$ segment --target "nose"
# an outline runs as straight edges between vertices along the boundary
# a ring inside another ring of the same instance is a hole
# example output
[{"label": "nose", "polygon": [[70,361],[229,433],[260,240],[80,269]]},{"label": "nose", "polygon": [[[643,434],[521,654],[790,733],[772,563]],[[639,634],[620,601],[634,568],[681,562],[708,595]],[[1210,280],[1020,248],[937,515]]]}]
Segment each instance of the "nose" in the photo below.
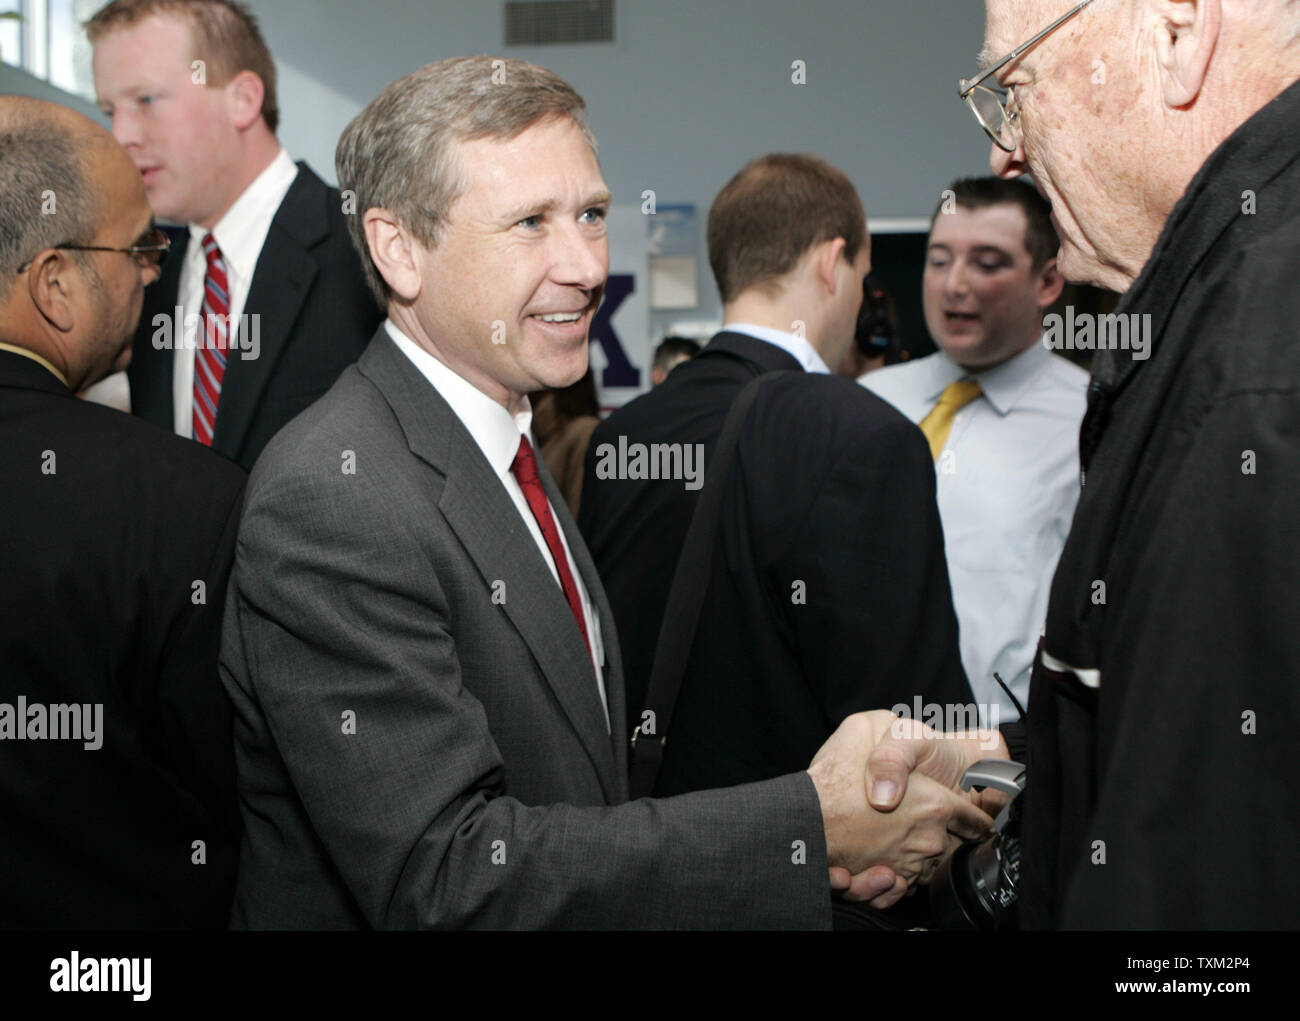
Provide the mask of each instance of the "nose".
[{"label": "nose", "polygon": [[125,148],[129,149],[134,146],[138,146],[140,142],[139,120],[123,107],[119,106],[114,109],[112,116],[112,125],[111,132],[116,140]]},{"label": "nose", "polygon": [[605,234],[595,235],[575,224],[571,230],[562,233],[558,240],[558,250],[555,254],[554,278],[557,283],[590,291],[602,286],[607,278],[609,267],[608,239]]},{"label": "nose", "polygon": [[1006,151],[996,144],[991,145],[990,160],[990,166],[993,174],[1000,178],[1009,179],[1018,177],[1028,172],[1027,162],[1024,148],[1023,135],[1018,140],[1015,150],[1011,152]]},{"label": "nose", "polygon": [[966,264],[964,259],[959,256],[953,258],[949,264],[943,276],[943,287],[946,296],[959,298],[967,292],[968,288],[966,277]]}]

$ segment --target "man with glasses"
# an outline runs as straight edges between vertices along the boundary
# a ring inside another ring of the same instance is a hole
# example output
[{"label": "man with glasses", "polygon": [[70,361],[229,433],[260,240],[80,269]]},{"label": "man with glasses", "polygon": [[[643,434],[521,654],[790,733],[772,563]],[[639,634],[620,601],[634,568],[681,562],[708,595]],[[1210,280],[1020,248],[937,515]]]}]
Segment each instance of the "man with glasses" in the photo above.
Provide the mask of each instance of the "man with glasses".
[{"label": "man with glasses", "polygon": [[243,5],[225,0],[111,0],[88,22],[97,97],[117,137],[137,166],[156,216],[186,226],[154,287],[147,293],[130,376],[132,409],[138,415],[212,448],[250,468],[270,437],[330,387],[344,367],[355,360],[380,318],[348,239],[342,198],[304,164],[295,165],[275,137],[279,117],[274,63],[254,19]]},{"label": "man with glasses", "polygon": [[224,928],[232,895],[239,828],[235,797],[230,709],[217,680],[217,647],[244,483],[243,471],[220,456],[120,412],[76,398],[87,386],[128,364],[145,286],[155,280],[166,243],[154,232],[144,187],[132,161],[106,131],[63,106],[6,96],[0,102],[0,354],[0,664],[0,928]]},{"label": "man with glasses", "polygon": [[[1064,276],[1125,292],[1117,313],[1150,324],[1149,359],[1122,348],[1097,352],[1081,436],[1082,496],[1052,586],[1046,628],[1032,682],[1021,890],[1024,925],[1063,928],[1294,928],[1300,909],[1292,850],[1300,841],[1300,786],[1295,751],[1300,722],[1300,631],[1293,622],[1300,597],[1294,550],[1300,535],[1300,287],[1300,4],[1287,0],[1101,0],[1077,5],[988,0],[986,54],[1010,53],[960,88],[993,141],[992,168],[1003,177],[1029,172],[1054,206]],[[900,739],[876,752],[874,776],[901,791],[909,767],[952,782],[979,752],[960,742]],[[990,85],[1006,91],[1000,104],[979,96]],[[1063,15],[1032,37],[1045,14]]]}]

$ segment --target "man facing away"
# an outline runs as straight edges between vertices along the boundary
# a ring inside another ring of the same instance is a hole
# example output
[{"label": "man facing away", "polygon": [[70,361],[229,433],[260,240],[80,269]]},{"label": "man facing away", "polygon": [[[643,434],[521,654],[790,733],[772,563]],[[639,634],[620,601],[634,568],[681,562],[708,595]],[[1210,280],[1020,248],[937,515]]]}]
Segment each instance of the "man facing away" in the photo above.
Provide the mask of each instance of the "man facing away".
[{"label": "man facing away", "polygon": [[137,164],[156,217],[185,226],[145,301],[129,375],[133,413],[208,446],[250,468],[273,434],[328,389],[344,367],[354,361],[380,318],[349,240],[339,191],[327,187],[303,162],[295,165],[275,137],[279,116],[274,62],[253,18],[243,5],[225,0],[113,0],[88,21],[98,102],[112,121],[112,131]]},{"label": "man facing away", "polygon": [[95,929],[218,928],[228,919],[239,833],[229,706],[215,666],[227,580],[233,557],[245,473],[225,459],[122,413],[75,397],[85,387],[126,366],[146,284],[156,279],[167,237],[152,228],[149,204],[133,162],[106,131],[64,106],[5,96],[0,113],[0,398],[0,664],[0,927]]},{"label": "man facing away", "polygon": [[861,376],[860,382],[922,427],[935,461],[938,500],[966,674],[980,706],[999,705],[999,720],[1016,719],[1018,709],[993,678],[996,672],[1023,706],[1028,700],[1029,676],[1046,611],[1050,582],[1078,500],[1078,430],[1085,408],[1087,373],[1043,346],[1043,313],[1058,299],[1064,283],[1055,265],[1059,244],[1047,202],[1028,183],[990,178],[957,180],[946,192],[932,219],[923,278],[923,304],[927,326],[939,349],[935,354]]},{"label": "man facing away", "polygon": [[[671,585],[709,461],[731,404],[750,380],[781,369],[786,374],[764,386],[745,420],[726,485],[706,596],[667,734],[656,791],[665,795],[767,779],[797,769],[847,715],[870,706],[964,707],[973,701],[961,667],[930,460],[921,433],[893,409],[850,381],[828,375],[852,343],[871,253],[863,206],[845,174],[813,156],[775,154],[749,162],[717,195],[708,218],[709,257],[724,305],[724,327],[694,359],[676,368],[665,383],[616,411],[596,429],[588,450],[580,524],[610,598],[624,651],[629,733],[642,722],[650,674]],[[694,463],[694,477],[664,477],[619,464],[620,451],[675,450]]]},{"label": "man facing away", "polygon": [[628,804],[622,670],[613,618],[590,556],[530,437],[529,391],[570,384],[587,369],[588,330],[609,273],[605,214],[610,202],[580,96],[555,74],[521,61],[474,57],[434,63],[393,83],[352,122],[338,145],[339,178],[359,199],[353,235],[389,319],[333,390],[271,442],[250,483],[224,632],[221,673],[235,705],[240,792],[247,826],[232,924],[253,928],[664,927],[824,927],[830,923],[829,881],[863,895],[901,892],[887,864],[909,882],[928,872],[954,832],[977,832],[991,820],[962,797],[925,779],[897,818],[866,811],[865,756],[891,720],[889,714],[853,715],[804,769],[762,784]]},{"label": "man facing away", "polygon": [[668,336],[654,350],[651,374],[651,384],[656,387],[662,384],[675,366],[695,356],[700,351],[700,345],[695,341],[685,337]]}]

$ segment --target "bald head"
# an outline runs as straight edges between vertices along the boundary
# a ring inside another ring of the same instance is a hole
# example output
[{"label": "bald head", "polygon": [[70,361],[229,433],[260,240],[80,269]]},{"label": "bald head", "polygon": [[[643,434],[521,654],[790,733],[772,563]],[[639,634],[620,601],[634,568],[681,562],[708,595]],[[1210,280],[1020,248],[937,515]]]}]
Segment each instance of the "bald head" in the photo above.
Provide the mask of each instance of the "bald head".
[{"label": "bald head", "polygon": [[151,221],[143,183],[128,155],[107,131],[79,113],[60,105],[24,97],[0,97],[0,335],[6,341],[36,351],[63,371],[73,389],[80,389],[125,363],[145,281],[141,265],[128,254],[59,248],[68,245],[124,248],[134,244]]},{"label": "bald head", "polygon": [[0,96],[0,298],[6,297],[20,266],[43,248],[62,243],[83,242],[95,233],[100,203],[95,185],[104,179],[103,169],[130,167],[130,160],[108,132],[81,114],[61,105],[26,97]]}]

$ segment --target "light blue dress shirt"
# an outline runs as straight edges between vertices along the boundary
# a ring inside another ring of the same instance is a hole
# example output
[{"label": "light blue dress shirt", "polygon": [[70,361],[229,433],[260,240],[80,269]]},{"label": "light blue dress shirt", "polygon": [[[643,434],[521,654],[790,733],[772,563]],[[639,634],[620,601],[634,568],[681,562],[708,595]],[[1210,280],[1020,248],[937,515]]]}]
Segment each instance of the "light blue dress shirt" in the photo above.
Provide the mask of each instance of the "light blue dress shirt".
[{"label": "light blue dress shirt", "polygon": [[947,384],[967,378],[979,381],[983,394],[957,413],[945,446],[936,462],[937,500],[943,527],[955,610],[959,621],[961,658],[978,704],[999,706],[999,723],[1016,718],[1016,710],[992,677],[996,671],[1026,707],[1033,658],[1045,618],[1051,582],[1079,497],[1078,433],[1086,405],[1087,373],[1037,342],[1012,359],[988,371],[970,374],[942,352],[863,375],[859,381],[918,424],[933,408]]}]

